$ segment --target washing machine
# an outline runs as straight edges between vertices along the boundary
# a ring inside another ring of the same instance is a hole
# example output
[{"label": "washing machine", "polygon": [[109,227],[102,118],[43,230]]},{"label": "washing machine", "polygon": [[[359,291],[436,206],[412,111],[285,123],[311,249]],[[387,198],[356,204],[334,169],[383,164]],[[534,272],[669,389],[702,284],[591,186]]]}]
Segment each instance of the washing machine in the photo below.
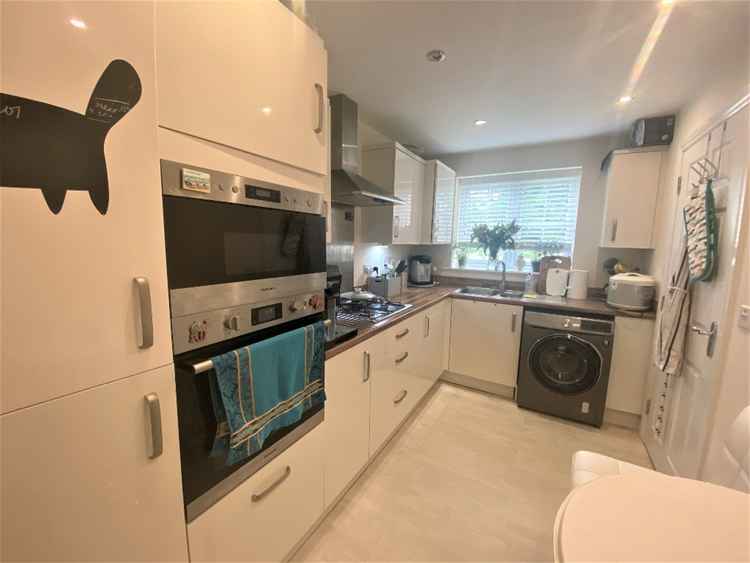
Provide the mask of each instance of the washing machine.
[{"label": "washing machine", "polygon": [[614,318],[598,315],[572,315],[568,312],[552,311],[526,310],[524,317],[516,395],[517,404],[521,407],[599,427],[602,423],[605,408],[614,333]]}]

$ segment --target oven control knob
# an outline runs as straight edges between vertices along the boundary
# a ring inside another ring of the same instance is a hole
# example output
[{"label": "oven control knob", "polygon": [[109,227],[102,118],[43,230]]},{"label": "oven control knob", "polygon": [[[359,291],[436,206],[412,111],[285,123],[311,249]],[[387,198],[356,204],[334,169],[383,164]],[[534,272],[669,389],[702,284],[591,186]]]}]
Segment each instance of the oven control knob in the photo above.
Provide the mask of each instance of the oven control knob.
[{"label": "oven control knob", "polygon": [[235,315],[225,319],[224,324],[227,329],[237,331],[240,329],[240,321],[239,316]]},{"label": "oven control knob", "polygon": [[304,310],[307,306],[306,302],[302,300],[298,300],[290,304],[289,308],[290,312],[296,312]]}]

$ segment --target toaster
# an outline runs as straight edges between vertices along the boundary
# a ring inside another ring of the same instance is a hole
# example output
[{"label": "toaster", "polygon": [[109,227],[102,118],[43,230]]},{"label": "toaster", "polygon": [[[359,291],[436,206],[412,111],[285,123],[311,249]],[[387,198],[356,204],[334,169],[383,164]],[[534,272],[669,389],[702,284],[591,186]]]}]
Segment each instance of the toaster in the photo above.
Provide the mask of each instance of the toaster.
[{"label": "toaster", "polygon": [[607,290],[607,304],[618,309],[634,311],[646,311],[652,308],[656,292],[656,281],[654,277],[632,272],[614,275],[610,278]]}]

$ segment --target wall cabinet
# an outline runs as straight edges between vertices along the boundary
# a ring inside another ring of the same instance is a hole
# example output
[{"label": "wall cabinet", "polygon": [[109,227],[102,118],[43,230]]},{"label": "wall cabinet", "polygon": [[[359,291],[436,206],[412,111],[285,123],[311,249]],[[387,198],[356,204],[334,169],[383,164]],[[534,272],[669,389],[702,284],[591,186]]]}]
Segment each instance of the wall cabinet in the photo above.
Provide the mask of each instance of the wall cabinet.
[{"label": "wall cabinet", "polygon": [[662,162],[665,154],[663,150],[639,150],[618,150],[613,152],[606,176],[606,198],[603,228],[600,247],[647,249],[655,247],[653,237],[656,203],[658,194]]},{"label": "wall cabinet", "polygon": [[329,165],[326,150],[327,57],[322,39],[277,0],[255,0],[251,2],[226,2],[217,10],[215,4],[198,2],[157,2],[157,58],[159,121],[161,126],[324,175]]},{"label": "wall cabinet", "polygon": [[373,358],[382,357],[382,340],[375,337],[327,361],[325,369],[326,407],[324,426],[325,432],[325,504],[330,506],[367,462],[370,454],[370,415],[371,383],[373,375]]},{"label": "wall cabinet", "polygon": [[[96,143],[78,148],[90,156],[85,165],[70,159],[56,164],[40,157],[34,165],[40,172],[69,181],[67,193],[47,187],[61,207],[54,213],[38,189],[2,189],[2,268],[2,357],[0,361],[0,412],[8,412],[169,364],[172,358],[159,169],[157,154],[153,27],[153,2],[130,3],[127,9],[99,3],[76,3],[75,16],[88,23],[85,31],[67,24],[72,14],[69,4],[20,2],[3,4],[3,49],[10,55],[3,62],[3,91],[84,113],[101,75],[115,59],[127,60],[140,82],[141,94],[133,108],[111,127],[105,139],[102,165],[107,173],[92,185],[93,196],[80,188],[96,165]],[[112,91],[112,82],[131,80],[125,67],[120,66],[98,94],[126,98],[130,91]],[[139,293],[134,278],[141,278],[149,284],[150,293]],[[143,327],[153,328],[153,344],[143,339]],[[48,135],[63,138],[67,131],[54,129]],[[40,36],[39,29],[55,30]],[[151,315],[141,315],[150,306]]]},{"label": "wall cabinet", "polygon": [[426,244],[451,244],[453,231],[454,205],[456,190],[456,172],[438,160],[430,160],[425,163],[425,181],[423,211],[423,225],[422,242]]},{"label": "wall cabinet", "polygon": [[615,333],[607,395],[606,408],[641,415],[644,390],[647,376],[651,364],[652,342],[654,327],[654,320],[650,319],[634,318],[619,316],[615,318]]},{"label": "wall cabinet", "polygon": [[[0,560],[110,561],[114,560],[187,561],[187,552],[182,494],[174,374],[172,367],[168,366],[116,382],[8,414],[0,417],[2,525],[0,529]],[[154,436],[159,436],[159,428],[147,407],[146,397],[159,400],[163,451],[154,458]]]},{"label": "wall cabinet", "polygon": [[518,364],[523,314],[523,308],[518,306],[460,299],[454,299],[452,305],[450,360],[449,371],[507,387],[515,387]]},{"label": "wall cabinet", "polygon": [[282,561],[322,514],[324,503],[323,428],[319,425],[187,526],[191,561]]},{"label": "wall cabinet", "polygon": [[362,242],[389,244],[421,244],[423,236],[422,230],[425,168],[423,160],[397,143],[366,148],[362,152],[362,175],[406,202],[402,205],[370,207],[363,207],[361,214],[362,218],[361,235]]}]

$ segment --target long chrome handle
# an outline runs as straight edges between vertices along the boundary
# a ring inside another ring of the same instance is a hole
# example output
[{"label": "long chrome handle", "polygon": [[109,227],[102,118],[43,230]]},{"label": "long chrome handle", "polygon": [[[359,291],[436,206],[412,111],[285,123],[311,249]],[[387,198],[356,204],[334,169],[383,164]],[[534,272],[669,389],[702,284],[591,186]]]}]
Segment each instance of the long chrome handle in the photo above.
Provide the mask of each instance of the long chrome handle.
[{"label": "long chrome handle", "polygon": [[322,84],[317,83],[314,85],[318,98],[318,123],[314,130],[317,135],[323,131],[324,111],[324,100],[325,98]]},{"label": "long chrome handle", "polygon": [[150,290],[148,279],[144,277],[135,277],[134,282],[137,289],[139,303],[141,328],[139,338],[138,347],[142,349],[148,348],[153,345],[153,329],[152,308]]},{"label": "long chrome handle", "polygon": [[408,391],[405,389],[403,389],[398,396],[393,400],[394,404],[398,404],[402,402],[406,397],[408,395]]},{"label": "long chrome handle", "polygon": [[395,363],[398,364],[402,363],[404,361],[409,357],[409,353],[407,352],[406,352],[400,357],[395,359]]},{"label": "long chrome handle", "polygon": [[615,242],[616,241],[618,226],[618,221],[619,220],[615,219],[612,225],[611,242]]},{"label": "long chrome handle", "polygon": [[430,332],[430,319],[429,315],[425,315],[425,332],[424,336],[429,338]]},{"label": "long chrome handle", "polygon": [[364,352],[364,365],[363,378],[363,382],[366,382],[370,380],[371,361],[369,352]]},{"label": "long chrome handle", "polygon": [[516,330],[517,317],[517,313],[513,312],[511,318],[511,332],[515,332]]},{"label": "long chrome handle", "polygon": [[258,502],[262,500],[288,478],[292,472],[291,467],[287,465],[283,473],[273,482],[265,489],[259,493],[253,493],[251,497],[251,502]]},{"label": "long chrome handle", "polygon": [[160,402],[157,393],[150,393],[144,396],[148,411],[150,426],[152,447],[148,457],[154,459],[160,456],[163,452],[163,440]]},{"label": "long chrome handle", "polygon": [[404,337],[410,333],[409,329],[406,329],[400,333],[396,334],[395,337],[396,339],[400,339]]}]

